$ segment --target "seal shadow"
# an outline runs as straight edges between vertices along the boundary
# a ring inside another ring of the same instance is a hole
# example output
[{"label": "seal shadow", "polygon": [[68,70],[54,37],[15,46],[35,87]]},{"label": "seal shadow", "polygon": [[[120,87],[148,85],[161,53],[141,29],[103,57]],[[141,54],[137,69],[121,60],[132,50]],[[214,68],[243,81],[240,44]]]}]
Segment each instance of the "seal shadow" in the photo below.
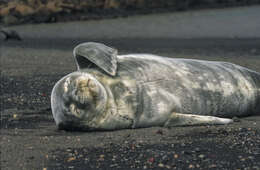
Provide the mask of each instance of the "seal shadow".
[{"label": "seal shadow", "polygon": [[38,129],[50,126],[54,124],[54,121],[50,112],[50,108],[43,108],[45,109],[37,110],[11,110],[3,111],[1,117],[0,125],[1,129]]}]

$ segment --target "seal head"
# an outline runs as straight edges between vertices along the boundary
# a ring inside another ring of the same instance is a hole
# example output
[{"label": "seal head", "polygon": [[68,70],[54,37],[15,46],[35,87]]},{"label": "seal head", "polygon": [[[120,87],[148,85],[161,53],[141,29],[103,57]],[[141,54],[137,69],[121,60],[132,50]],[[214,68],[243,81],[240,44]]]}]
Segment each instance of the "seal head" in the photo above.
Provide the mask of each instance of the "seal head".
[{"label": "seal head", "polygon": [[72,130],[92,130],[97,128],[97,123],[102,114],[105,110],[107,101],[107,94],[105,89],[103,86],[96,78],[89,74],[81,72],[75,72],[66,76],[56,83],[54,87],[52,92],[51,99],[52,111],[54,119],[59,128],[59,129]]}]

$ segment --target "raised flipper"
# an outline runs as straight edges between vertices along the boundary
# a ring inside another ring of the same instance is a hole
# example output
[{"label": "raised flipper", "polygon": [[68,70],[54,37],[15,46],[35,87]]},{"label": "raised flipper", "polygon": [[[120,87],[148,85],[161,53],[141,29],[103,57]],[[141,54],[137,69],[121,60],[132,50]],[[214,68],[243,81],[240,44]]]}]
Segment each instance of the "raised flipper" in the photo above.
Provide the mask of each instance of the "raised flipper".
[{"label": "raised flipper", "polygon": [[115,76],[117,68],[117,50],[113,48],[103,45],[105,44],[89,42],[88,43],[84,43],[80,44],[74,48],[73,53],[73,54],[75,58],[78,70],[91,67],[97,67],[101,69],[107,73],[112,76]]},{"label": "raised flipper", "polygon": [[166,122],[164,125],[166,127],[181,126],[206,125],[222,125],[232,123],[233,121],[232,119],[222,118],[220,118],[212,116],[206,116],[190,114],[175,113],[176,112],[172,113],[170,117]]}]

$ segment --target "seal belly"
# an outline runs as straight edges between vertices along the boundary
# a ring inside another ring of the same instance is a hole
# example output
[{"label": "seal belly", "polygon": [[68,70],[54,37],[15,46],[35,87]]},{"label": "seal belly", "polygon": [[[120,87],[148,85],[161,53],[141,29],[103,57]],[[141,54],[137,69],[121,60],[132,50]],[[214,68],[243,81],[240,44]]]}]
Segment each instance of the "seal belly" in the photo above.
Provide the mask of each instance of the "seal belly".
[{"label": "seal belly", "polygon": [[140,90],[139,95],[139,100],[136,126],[157,125],[161,125],[170,113],[174,112],[190,114],[205,115],[223,117],[242,116],[256,113],[259,109],[259,82],[260,78],[259,74],[255,72],[255,77],[251,78],[254,71],[230,63],[218,62],[212,62],[199,60],[163,58],[152,55],[128,55],[121,58],[123,61],[119,67],[122,70],[126,70],[127,74],[132,76],[136,81]]}]

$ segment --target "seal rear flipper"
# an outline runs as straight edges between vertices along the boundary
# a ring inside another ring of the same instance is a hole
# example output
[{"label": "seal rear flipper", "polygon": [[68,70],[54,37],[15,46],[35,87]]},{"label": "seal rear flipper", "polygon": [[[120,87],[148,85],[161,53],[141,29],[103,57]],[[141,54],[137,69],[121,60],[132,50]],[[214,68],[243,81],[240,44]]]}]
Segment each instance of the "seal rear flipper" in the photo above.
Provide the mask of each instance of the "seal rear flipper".
[{"label": "seal rear flipper", "polygon": [[164,127],[184,126],[188,126],[205,125],[222,125],[232,123],[233,121],[232,119],[222,118],[220,118],[212,116],[204,116],[200,115],[188,114],[177,113],[173,112],[170,116],[169,118],[164,125]]},{"label": "seal rear flipper", "polygon": [[75,58],[78,70],[91,67],[96,66],[112,76],[115,76],[117,68],[117,50],[100,43],[88,42],[89,43],[84,43],[80,44],[74,48],[73,53],[73,54]]}]

